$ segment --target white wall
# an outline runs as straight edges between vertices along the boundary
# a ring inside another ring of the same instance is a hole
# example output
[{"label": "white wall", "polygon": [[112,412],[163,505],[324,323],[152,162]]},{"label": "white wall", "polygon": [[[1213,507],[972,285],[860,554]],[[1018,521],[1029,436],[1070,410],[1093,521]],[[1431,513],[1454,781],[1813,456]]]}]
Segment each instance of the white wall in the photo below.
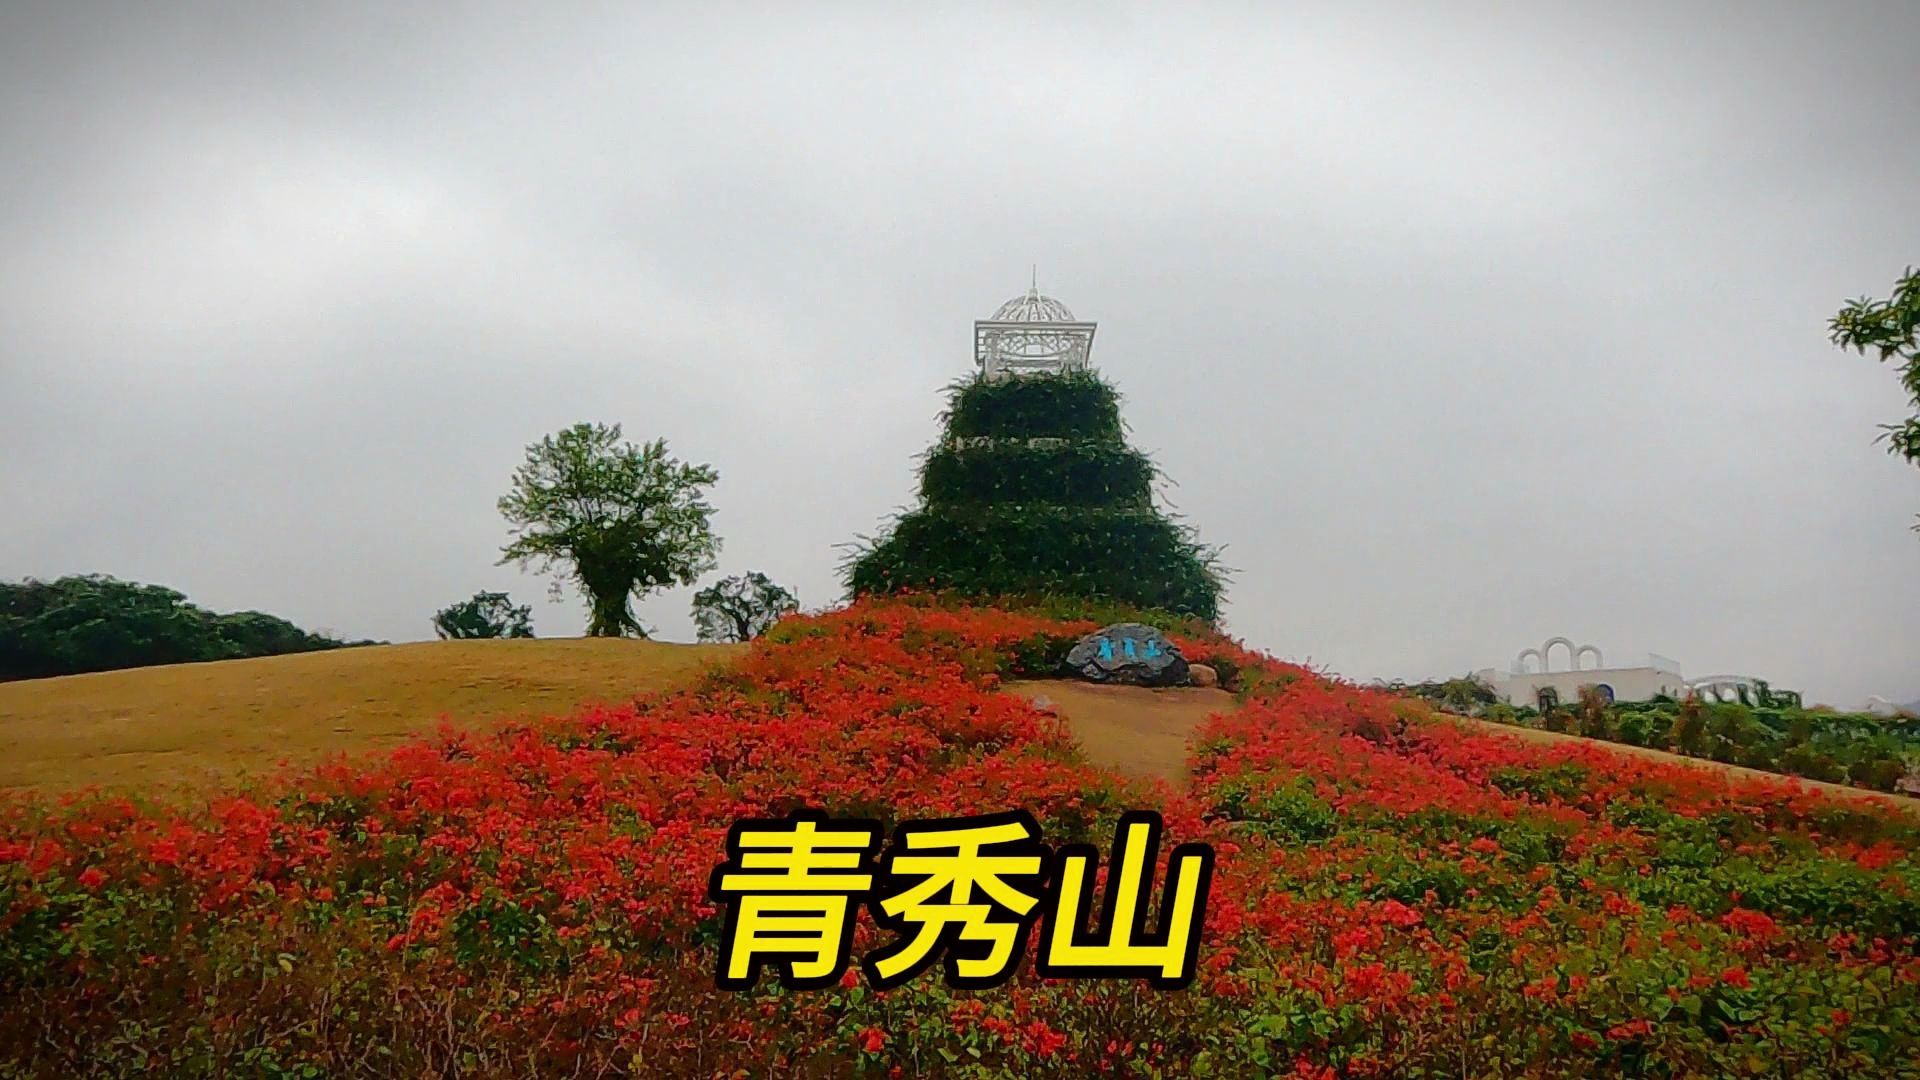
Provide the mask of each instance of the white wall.
[{"label": "white wall", "polygon": [[1476,674],[1492,685],[1501,699],[1514,706],[1537,706],[1537,693],[1541,688],[1552,687],[1563,704],[1577,704],[1581,688],[1590,685],[1605,684],[1611,688],[1616,701],[1644,701],[1662,693],[1679,699],[1685,695],[1685,682],[1679,674],[1650,667],[1638,667],[1512,674],[1486,669]]}]

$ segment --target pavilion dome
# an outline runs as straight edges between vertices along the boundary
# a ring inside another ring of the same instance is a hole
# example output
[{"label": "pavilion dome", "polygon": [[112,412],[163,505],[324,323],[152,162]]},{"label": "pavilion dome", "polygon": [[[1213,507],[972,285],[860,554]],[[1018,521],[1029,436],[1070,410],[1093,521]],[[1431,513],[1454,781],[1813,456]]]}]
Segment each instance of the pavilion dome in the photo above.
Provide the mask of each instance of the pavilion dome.
[{"label": "pavilion dome", "polygon": [[1077,321],[1071,311],[1059,301],[1039,293],[1036,289],[1031,289],[1025,294],[1014,298],[1001,305],[994,314],[991,321],[1034,323],[1057,322],[1071,323]]}]

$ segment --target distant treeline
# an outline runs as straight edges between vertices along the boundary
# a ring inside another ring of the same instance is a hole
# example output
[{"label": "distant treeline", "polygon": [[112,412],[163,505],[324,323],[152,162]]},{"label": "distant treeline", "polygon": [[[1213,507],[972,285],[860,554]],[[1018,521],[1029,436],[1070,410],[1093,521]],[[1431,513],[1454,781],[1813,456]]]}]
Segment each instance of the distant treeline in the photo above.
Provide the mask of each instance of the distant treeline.
[{"label": "distant treeline", "polygon": [[56,676],[164,664],[241,658],[323,650],[375,642],[345,641],[300,629],[285,620],[259,612],[214,613],[188,602],[183,594],[164,587],[127,582],[98,574],[43,581],[0,582],[0,681]]}]

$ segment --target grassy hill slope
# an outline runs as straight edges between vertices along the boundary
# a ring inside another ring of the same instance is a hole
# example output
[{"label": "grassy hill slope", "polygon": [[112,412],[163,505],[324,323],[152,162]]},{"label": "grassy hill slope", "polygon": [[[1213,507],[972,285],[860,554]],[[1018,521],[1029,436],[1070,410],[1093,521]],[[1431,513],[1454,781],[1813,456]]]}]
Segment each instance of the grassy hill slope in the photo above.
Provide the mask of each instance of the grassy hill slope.
[{"label": "grassy hill slope", "polygon": [[270,769],[282,760],[311,761],[333,752],[379,748],[434,727],[442,716],[463,721],[566,712],[582,701],[623,701],[640,693],[684,684],[738,646],[685,645],[618,639],[542,639],[431,642],[107,672],[0,684],[0,787],[59,791],[91,785],[153,787],[202,782]]}]

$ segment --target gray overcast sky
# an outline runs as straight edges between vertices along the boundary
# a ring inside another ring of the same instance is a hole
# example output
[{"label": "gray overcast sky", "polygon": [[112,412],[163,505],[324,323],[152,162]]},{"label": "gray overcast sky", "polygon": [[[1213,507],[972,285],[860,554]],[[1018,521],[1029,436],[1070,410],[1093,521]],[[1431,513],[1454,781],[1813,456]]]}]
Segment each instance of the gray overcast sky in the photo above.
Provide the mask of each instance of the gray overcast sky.
[{"label": "gray overcast sky", "polygon": [[[433,609],[487,587],[533,602],[542,635],[579,633],[584,605],[495,560],[506,534],[494,504],[527,443],[572,421],[606,420],[717,467],[723,573],[762,568],[814,607],[839,599],[836,547],[912,500],[914,458],[935,436],[940,387],[971,369],[970,323],[1024,288],[1033,261],[1044,289],[1101,326],[1093,360],[1126,394],[1133,435],[1171,478],[1170,502],[1237,566],[1226,623],[1254,646],[1356,677],[1445,675],[1497,664],[1554,633],[1599,645],[1616,664],[1655,650],[1694,673],[1749,672],[1843,705],[1920,695],[1920,476],[1872,441],[1905,407],[1892,369],[1830,348],[1824,322],[1847,296],[1884,293],[1920,250],[1920,84],[1912,67],[1920,4],[1805,4],[585,5],[12,3],[0,10],[0,578],[94,572],[169,585],[216,609],[256,608],[351,636],[422,639]],[[640,606],[663,637],[691,637],[687,589]]]}]

